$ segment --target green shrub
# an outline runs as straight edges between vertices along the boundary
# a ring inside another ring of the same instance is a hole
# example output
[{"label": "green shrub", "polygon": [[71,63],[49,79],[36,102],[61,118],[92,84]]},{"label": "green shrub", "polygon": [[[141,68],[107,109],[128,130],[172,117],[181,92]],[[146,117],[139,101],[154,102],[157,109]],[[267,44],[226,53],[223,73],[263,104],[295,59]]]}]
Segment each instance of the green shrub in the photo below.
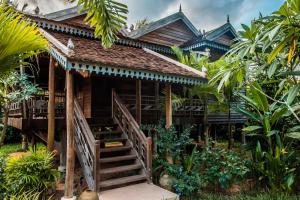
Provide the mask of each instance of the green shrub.
[{"label": "green shrub", "polygon": [[244,179],[247,174],[251,170],[247,166],[248,161],[244,158],[238,153],[224,149],[218,148],[206,148],[201,154],[200,158],[201,166],[200,170],[204,180],[208,183],[215,186],[219,186],[223,189],[229,188],[235,183]]},{"label": "green shrub", "polygon": [[24,192],[33,190],[37,192],[43,192],[50,188],[54,186],[54,184],[58,177],[58,173],[57,170],[53,169],[53,165],[54,155],[46,151],[41,151],[31,152],[31,151],[20,157],[11,157],[7,159],[5,171],[6,176],[5,177],[7,188],[10,194],[14,194],[18,195]]},{"label": "green shrub", "polygon": [[4,157],[0,157],[0,199],[4,199],[5,193],[6,192],[5,185],[5,177],[4,170],[6,165],[6,161]]},{"label": "green shrub", "polygon": [[[32,191],[28,191],[17,195],[11,195],[8,197],[4,198],[4,200],[37,200],[46,199],[48,198],[43,198],[41,193],[40,192]],[[49,200],[52,198],[50,196]]]}]

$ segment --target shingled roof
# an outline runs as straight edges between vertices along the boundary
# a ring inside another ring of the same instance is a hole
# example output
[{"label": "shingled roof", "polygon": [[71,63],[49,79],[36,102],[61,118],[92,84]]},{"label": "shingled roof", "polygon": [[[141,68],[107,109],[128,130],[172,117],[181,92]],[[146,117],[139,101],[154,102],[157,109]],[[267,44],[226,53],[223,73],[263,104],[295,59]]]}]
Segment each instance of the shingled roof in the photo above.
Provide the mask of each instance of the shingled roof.
[{"label": "shingled roof", "polygon": [[[161,55],[146,49],[132,47],[121,45],[114,45],[110,48],[106,49],[103,48],[100,41],[95,39],[85,38],[78,36],[55,31],[46,30],[45,35],[52,44],[52,54],[60,63],[63,66],[67,69],[74,69],[78,71],[85,71],[94,72],[98,74],[102,74],[116,76],[124,76],[133,78],[153,80],[186,84],[199,84],[206,81],[205,78],[205,74],[186,66],[184,66],[176,61],[171,60]],[[74,45],[73,50],[67,47],[70,42]]]}]

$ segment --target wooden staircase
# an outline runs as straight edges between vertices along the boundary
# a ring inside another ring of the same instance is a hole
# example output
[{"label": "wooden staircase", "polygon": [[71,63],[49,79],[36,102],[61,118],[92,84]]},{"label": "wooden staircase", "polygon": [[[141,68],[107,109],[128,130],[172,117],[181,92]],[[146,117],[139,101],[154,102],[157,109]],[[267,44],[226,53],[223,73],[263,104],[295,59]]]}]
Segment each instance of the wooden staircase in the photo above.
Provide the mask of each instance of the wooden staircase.
[{"label": "wooden staircase", "polygon": [[135,120],[127,109],[123,104],[117,94],[113,91],[112,100],[112,118],[109,123],[105,122],[105,124],[88,124],[76,99],[75,101],[74,106],[75,122],[75,147],[78,159],[83,169],[86,180],[90,189],[99,192],[105,190],[126,186],[133,184],[145,182],[151,182],[152,158],[152,140],[149,136],[148,139],[141,130]]},{"label": "wooden staircase", "polygon": [[131,184],[139,183],[147,181],[147,177],[143,170],[143,166],[138,157],[135,153],[126,136],[120,129],[119,126],[112,121],[111,124],[101,125],[97,124],[91,125],[92,131],[96,139],[100,141],[100,169],[99,173],[100,179],[100,190],[104,190],[124,186]]}]

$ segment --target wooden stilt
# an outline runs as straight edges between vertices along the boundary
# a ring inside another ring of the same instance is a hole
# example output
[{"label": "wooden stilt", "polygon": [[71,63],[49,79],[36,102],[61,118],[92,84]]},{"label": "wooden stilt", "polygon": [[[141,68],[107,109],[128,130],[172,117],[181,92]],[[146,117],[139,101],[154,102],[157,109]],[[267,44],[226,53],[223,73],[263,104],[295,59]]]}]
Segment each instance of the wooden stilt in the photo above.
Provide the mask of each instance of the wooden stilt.
[{"label": "wooden stilt", "polygon": [[166,115],[166,128],[170,128],[170,127],[172,124],[172,109],[171,94],[171,86],[172,85],[168,84],[166,86],[166,95],[165,99]]},{"label": "wooden stilt", "polygon": [[140,126],[141,124],[141,80],[136,80],[136,121]]},{"label": "wooden stilt", "polygon": [[73,191],[74,171],[75,160],[74,151],[74,103],[73,82],[73,76],[71,72],[70,71],[66,71],[66,81],[67,91],[66,98],[67,96],[66,115],[67,136],[67,152],[66,169],[65,190],[64,199],[73,198]]},{"label": "wooden stilt", "polygon": [[47,148],[51,153],[54,149],[54,144],[55,126],[55,65],[54,60],[51,55],[50,57],[49,72],[49,79],[48,88],[49,92],[48,111],[48,133],[47,144]]}]

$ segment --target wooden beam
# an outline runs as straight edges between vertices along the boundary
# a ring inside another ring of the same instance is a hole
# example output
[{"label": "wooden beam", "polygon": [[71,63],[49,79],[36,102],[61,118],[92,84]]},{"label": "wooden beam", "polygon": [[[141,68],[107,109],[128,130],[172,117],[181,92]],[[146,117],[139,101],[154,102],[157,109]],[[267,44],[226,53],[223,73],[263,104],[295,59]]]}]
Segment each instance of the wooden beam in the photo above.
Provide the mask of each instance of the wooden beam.
[{"label": "wooden beam", "polygon": [[140,126],[141,124],[141,114],[142,116],[141,109],[141,80],[136,80],[136,121]]},{"label": "wooden beam", "polygon": [[166,128],[170,128],[172,124],[172,110],[171,93],[171,86],[170,84],[166,84],[166,92],[165,103],[166,111],[165,109],[166,113]]},{"label": "wooden beam", "polygon": [[74,148],[74,102],[73,75],[70,71],[66,71],[66,85],[67,89],[66,100],[66,114],[67,134],[67,152],[66,169],[65,188],[65,192],[64,196],[66,199],[69,198],[73,198],[73,194],[74,168],[75,161]]},{"label": "wooden beam", "polygon": [[54,149],[54,144],[55,126],[55,62],[52,56],[50,56],[49,70],[49,74],[48,89],[49,93],[48,110],[48,135],[47,144],[47,148],[51,153]]}]

